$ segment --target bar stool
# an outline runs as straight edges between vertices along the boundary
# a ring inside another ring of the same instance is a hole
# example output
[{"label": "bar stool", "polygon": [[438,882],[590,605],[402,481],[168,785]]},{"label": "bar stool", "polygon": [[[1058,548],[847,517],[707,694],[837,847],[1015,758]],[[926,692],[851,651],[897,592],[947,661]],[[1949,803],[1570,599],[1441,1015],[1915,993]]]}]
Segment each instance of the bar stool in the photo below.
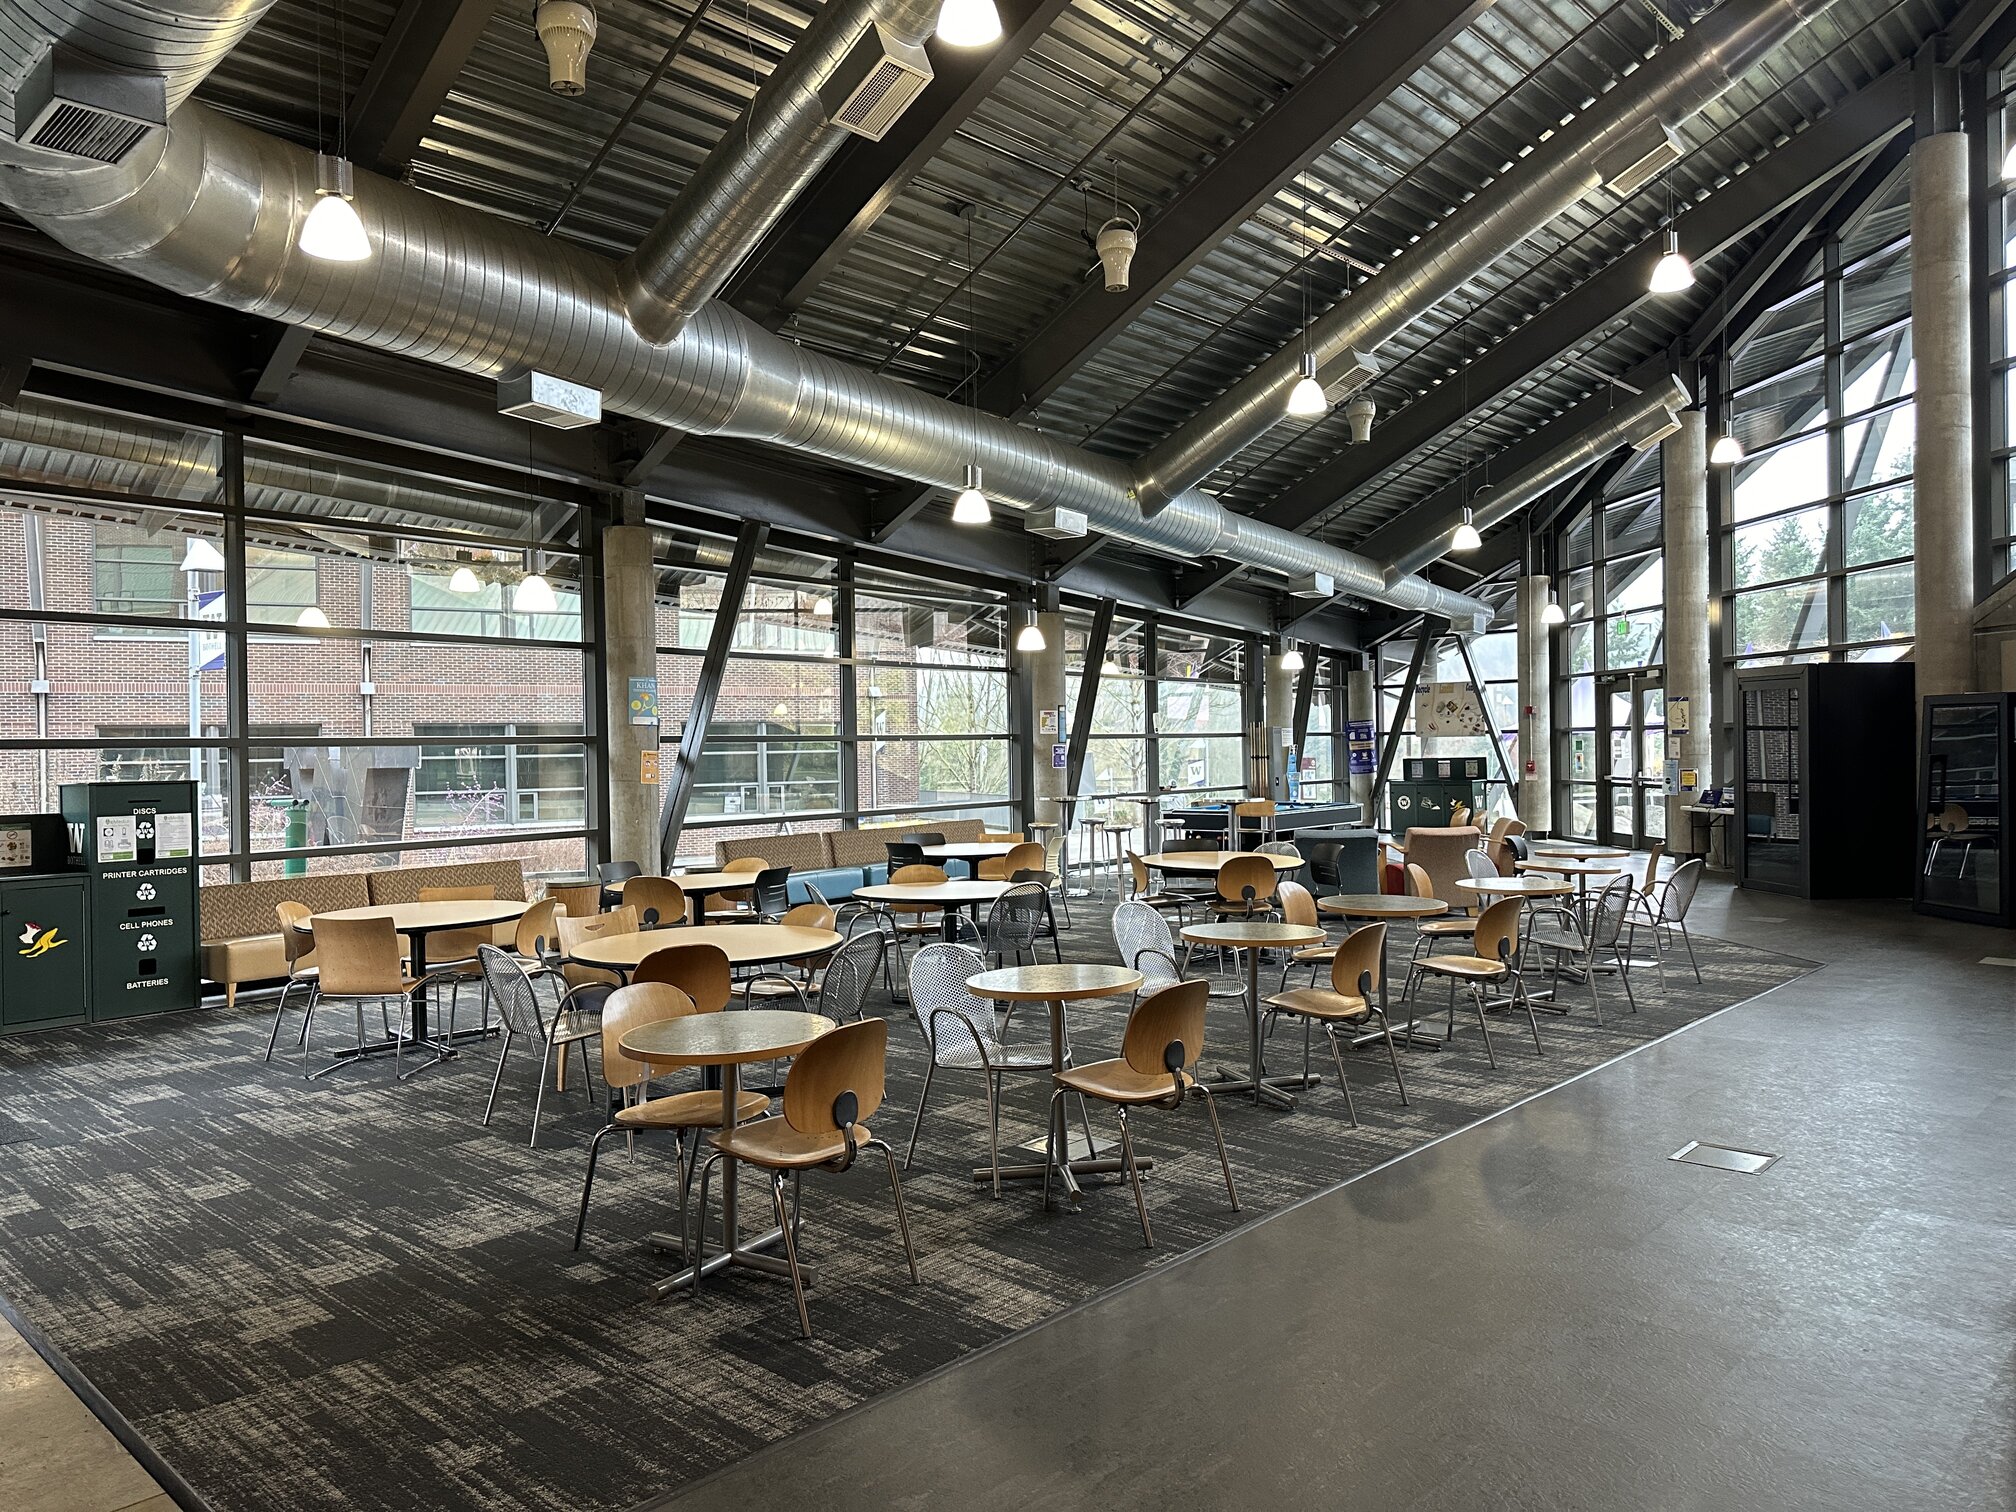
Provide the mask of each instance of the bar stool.
[{"label": "bar stool", "polygon": [[[1127,830],[1104,819],[1087,818],[1079,828],[1084,840],[1087,860],[1090,864],[1095,884],[1110,867],[1117,884],[1119,876],[1120,843]],[[1092,887],[1094,892],[1103,890],[1103,884]]]},{"label": "bar stool", "polygon": [[1043,844],[1045,851],[1045,870],[1053,872],[1060,880],[1054,893],[1067,927],[1073,927],[1069,908],[1068,861],[1068,848],[1063,827],[1055,821],[1039,821],[1028,822],[1026,828],[1033,841]]}]

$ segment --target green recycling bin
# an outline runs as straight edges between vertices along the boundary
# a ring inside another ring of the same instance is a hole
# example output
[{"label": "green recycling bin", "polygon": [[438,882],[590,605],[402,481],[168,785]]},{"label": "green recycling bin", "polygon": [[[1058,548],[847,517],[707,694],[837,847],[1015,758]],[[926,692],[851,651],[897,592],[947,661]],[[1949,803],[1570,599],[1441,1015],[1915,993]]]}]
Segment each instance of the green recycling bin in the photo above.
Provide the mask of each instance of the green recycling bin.
[{"label": "green recycling bin", "polygon": [[105,1020],[193,1008],[200,1003],[199,818],[193,781],[65,784],[60,793],[62,815],[71,828],[73,850],[84,859],[88,891],[89,991],[92,1019]]}]

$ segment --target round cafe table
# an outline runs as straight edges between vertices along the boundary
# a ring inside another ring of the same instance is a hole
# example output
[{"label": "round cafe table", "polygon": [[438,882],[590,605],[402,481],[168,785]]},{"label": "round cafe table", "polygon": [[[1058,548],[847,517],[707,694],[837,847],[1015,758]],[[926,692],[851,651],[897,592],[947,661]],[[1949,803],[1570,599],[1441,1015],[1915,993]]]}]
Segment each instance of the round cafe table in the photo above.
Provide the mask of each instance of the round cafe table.
[{"label": "round cafe table", "polygon": [[569,952],[569,958],[577,963],[613,970],[627,977],[652,952],[670,947],[704,943],[714,944],[724,951],[732,967],[803,960],[835,950],[844,941],[838,931],[787,925],[743,924],[684,926],[583,940]]},{"label": "round cafe table", "polygon": [[[1547,901],[1569,897],[1575,892],[1574,884],[1565,879],[1535,871],[1512,877],[1458,880],[1456,886],[1474,895],[1495,898],[1514,896],[1526,899],[1525,917],[1530,922],[1538,913],[1551,912],[1558,917],[1572,919],[1572,913],[1559,905],[1548,906]],[[1568,1010],[1554,1005],[1551,989],[1527,994],[1534,1006],[1544,1011],[1564,1014]],[[1525,949],[1525,930],[1522,928],[1521,953],[1523,959]]]},{"label": "round cafe table", "polygon": [[957,939],[956,918],[962,909],[973,909],[976,924],[979,905],[993,903],[1013,884],[1003,881],[985,881],[961,879],[938,883],[894,883],[869,885],[855,888],[849,896],[853,899],[888,904],[905,904],[935,906],[942,908],[944,938],[951,942]]},{"label": "round cafe table", "polygon": [[1244,951],[1248,962],[1247,1004],[1250,1020],[1249,1074],[1247,1079],[1214,1083],[1213,1092],[1252,1092],[1256,1106],[1266,1103],[1285,1110],[1295,1107],[1295,1099],[1279,1089],[1284,1086],[1305,1087],[1321,1080],[1318,1075],[1297,1073],[1271,1077],[1266,1074],[1262,1057],[1259,970],[1261,951],[1270,948],[1293,948],[1322,943],[1326,936],[1320,927],[1256,921],[1226,921],[1187,926],[1180,933],[1185,942]]},{"label": "round cafe table", "polygon": [[[411,976],[423,980],[428,972],[426,946],[430,935],[517,920],[530,905],[526,901],[467,899],[416,902],[329,910],[312,916],[297,928],[311,935],[318,919],[357,920],[379,918],[390,919],[396,933],[407,939]],[[445,1041],[434,1041],[428,1034],[428,1015],[431,1004],[431,988],[423,985],[413,993],[412,1040],[433,1045],[434,1057],[403,1073],[407,1078],[456,1053]],[[338,1063],[364,1055],[390,1053],[394,1046],[388,1041],[338,1053]],[[467,1032],[479,1036],[480,1029]]]},{"label": "round cafe table", "polygon": [[[1319,911],[1340,915],[1348,921],[1381,922],[1398,919],[1415,920],[1448,913],[1449,905],[1441,900],[1407,895],[1373,893],[1331,895],[1318,900]],[[1381,939],[1379,990],[1382,1013],[1389,1009],[1387,959],[1387,939]],[[1403,1032],[1402,1037],[1410,1048],[1439,1050],[1440,1042],[1432,1037]],[[1377,1030],[1354,1036],[1351,1042],[1354,1047],[1381,1038]]]},{"label": "round cafe table", "polygon": [[1587,894],[1589,878],[1597,876],[1614,876],[1629,869],[1623,863],[1629,853],[1619,853],[1618,859],[1600,860],[1578,856],[1572,859],[1561,857],[1543,857],[1515,862],[1515,868],[1519,873],[1540,872],[1570,878],[1575,882],[1575,907],[1578,918],[1586,925],[1588,899]]},{"label": "round cafe table", "polygon": [[[739,1066],[797,1054],[837,1025],[822,1014],[777,1010],[699,1013],[645,1025],[629,1032],[621,1041],[622,1052],[661,1071],[684,1067],[717,1068],[720,1073],[723,1129],[734,1128],[740,1091]],[[746,1239],[740,1235],[738,1220],[738,1161],[730,1153],[721,1153],[723,1247],[697,1268],[691,1266],[652,1285],[653,1296],[661,1300],[683,1285],[694,1285],[700,1276],[733,1266],[789,1279],[787,1263],[765,1252],[781,1242],[782,1230],[774,1228]],[[653,1234],[649,1239],[657,1247],[684,1253],[684,1235]],[[670,931],[683,936],[692,930]],[[704,1210],[698,1220],[707,1223]]]},{"label": "round cafe table", "polygon": [[1024,842],[956,842],[922,846],[922,853],[927,861],[960,860],[967,864],[970,878],[977,879],[979,863],[986,860],[1003,858]]},{"label": "round cafe table", "polygon": [[692,905],[690,914],[697,924],[705,921],[707,899],[711,896],[726,892],[747,890],[751,888],[758,873],[754,872],[695,871],[671,874],[670,879],[678,884]]},{"label": "round cafe table", "polygon": [[[1213,876],[1230,860],[1260,854],[1254,851],[1157,852],[1141,858],[1147,866],[1169,873]],[[1273,863],[1277,874],[1292,872],[1306,864],[1305,859],[1268,854],[1265,859]]]},{"label": "round cafe table", "polygon": [[[1074,962],[1011,967],[977,973],[965,983],[971,995],[994,1002],[1044,1002],[1048,1013],[1053,1071],[1068,1064],[1065,1003],[1134,993],[1145,979],[1139,971],[1118,965]],[[1117,1173],[1123,1168],[1121,1160],[1089,1148],[1085,1158],[1071,1158],[1065,1121],[1061,1117],[1052,1121],[1046,1136],[1044,1158],[1040,1162],[1000,1167],[1001,1180],[1043,1180],[1046,1169],[1058,1173],[1067,1194],[1075,1201],[1083,1194],[1076,1175]],[[974,1182],[992,1181],[992,1169],[982,1166],[972,1172]]]},{"label": "round cafe table", "polygon": [[1620,859],[1627,858],[1631,853],[1626,849],[1589,844],[1567,843],[1552,843],[1543,841],[1528,846],[1529,853],[1535,857],[1591,861]]}]

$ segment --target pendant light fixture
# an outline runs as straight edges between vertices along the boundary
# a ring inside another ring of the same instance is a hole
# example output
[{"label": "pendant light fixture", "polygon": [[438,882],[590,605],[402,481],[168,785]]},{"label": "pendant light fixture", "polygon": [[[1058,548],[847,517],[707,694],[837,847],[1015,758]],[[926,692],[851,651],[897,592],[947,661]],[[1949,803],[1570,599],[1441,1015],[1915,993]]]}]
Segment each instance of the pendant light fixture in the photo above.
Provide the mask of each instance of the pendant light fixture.
[{"label": "pendant light fixture", "polygon": [[[1285,411],[1290,418],[1314,420],[1328,413],[1329,400],[1318,378],[1317,363],[1310,343],[1309,252],[1305,250],[1301,275],[1301,322],[1303,349],[1298,362],[1298,377],[1288,394]],[[1308,197],[1306,175],[1301,184],[1304,213],[1308,212]]]},{"label": "pendant light fixture", "polygon": [[1304,671],[1305,661],[1298,646],[1292,644],[1280,655],[1279,664],[1282,671],[1293,673]]},{"label": "pendant light fixture", "polygon": [[1558,601],[1558,597],[1550,592],[1547,602],[1541,614],[1541,624],[1548,626],[1556,626],[1565,622],[1566,616]]},{"label": "pendant light fixture", "polygon": [[330,629],[330,621],[318,605],[311,605],[302,608],[295,623],[298,628]]},{"label": "pendant light fixture", "polygon": [[1018,632],[1014,643],[1016,651],[1024,653],[1040,652],[1047,649],[1047,640],[1040,627],[1037,614],[1032,610],[1028,615],[1026,622]]},{"label": "pendant light fixture", "polygon": [[[969,409],[973,422],[974,450],[978,450],[979,420],[977,397],[977,372],[974,366],[971,343],[974,315],[974,289],[976,268],[973,247],[973,221],[977,213],[977,205],[969,201],[961,211],[965,224],[966,252],[966,284],[968,316],[962,335],[963,380],[969,387]],[[976,459],[965,465],[963,486],[955,499],[950,518],[954,524],[965,526],[983,526],[992,522],[991,506],[983,490],[982,468]]]},{"label": "pendant light fixture", "polygon": [[2016,144],[2012,144],[2002,163],[2000,176],[2005,182],[2016,181]]},{"label": "pendant light fixture", "polygon": [[1710,450],[1708,458],[1710,464],[1728,466],[1742,462],[1746,455],[1740,442],[1732,432],[1726,432],[1715,440]]},{"label": "pendant light fixture", "polygon": [[1001,22],[994,0],[942,0],[936,24],[936,36],[950,46],[969,47],[984,46],[998,41],[1002,34]]},{"label": "pendant light fixture", "polygon": [[[340,262],[357,262],[369,259],[373,252],[363,224],[352,202],[355,193],[353,165],[347,159],[347,100],[341,80],[348,77],[342,0],[337,0],[333,8],[337,44],[336,51],[339,78],[334,153],[317,153],[315,199],[298,232],[298,246],[303,253],[321,260]],[[322,50],[318,47],[317,104],[322,104],[323,82],[319,66]]]},{"label": "pendant light fixture", "polygon": [[200,537],[190,537],[179,570],[184,573],[215,571],[224,571],[226,564],[224,558],[213,543]]},{"label": "pendant light fixture", "polygon": [[543,614],[556,612],[558,608],[557,597],[548,579],[540,572],[532,571],[522,578],[514,591],[512,605],[514,612],[525,614]]},{"label": "pendant light fixture", "polygon": [[1655,265],[1648,283],[1649,293],[1664,294],[1682,292],[1694,284],[1695,276],[1689,261],[1680,250],[1677,228],[1674,224],[1673,200],[1669,173],[1667,177],[1667,221],[1663,254]]},{"label": "pendant light fixture", "polygon": [[473,594],[481,590],[483,584],[470,566],[465,563],[457,566],[449,578],[447,586],[449,591],[463,595]]},{"label": "pendant light fixture", "polygon": [[833,616],[833,601],[829,596],[821,595],[816,598],[812,607],[812,613],[816,618],[829,619]]},{"label": "pendant light fixture", "polygon": [[1451,550],[1457,552],[1467,552],[1479,549],[1482,544],[1482,538],[1474,523],[1473,511],[1467,504],[1462,510],[1461,520],[1451,539]]}]

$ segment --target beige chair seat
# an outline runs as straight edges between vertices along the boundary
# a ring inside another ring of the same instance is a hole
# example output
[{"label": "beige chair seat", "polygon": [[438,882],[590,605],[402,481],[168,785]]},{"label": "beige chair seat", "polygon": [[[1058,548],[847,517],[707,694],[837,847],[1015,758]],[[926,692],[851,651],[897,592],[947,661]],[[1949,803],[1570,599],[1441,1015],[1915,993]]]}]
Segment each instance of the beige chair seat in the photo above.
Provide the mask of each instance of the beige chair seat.
[{"label": "beige chair seat", "polygon": [[1299,948],[1293,952],[1291,959],[1298,963],[1319,963],[1331,961],[1335,958],[1338,948],[1335,944]]},{"label": "beige chair seat", "polygon": [[1482,980],[1493,979],[1503,975],[1506,969],[1501,962],[1474,955],[1438,955],[1424,958],[1416,964],[1419,969],[1468,980]]},{"label": "beige chair seat", "polygon": [[1416,930],[1418,934],[1434,937],[1441,936],[1468,936],[1474,933],[1476,920],[1466,917],[1432,918],[1418,921]]},{"label": "beige chair seat", "polygon": [[[716,1148],[729,1155],[756,1162],[769,1169],[796,1169],[816,1167],[844,1158],[848,1149],[844,1135],[839,1129],[807,1133],[794,1129],[783,1117],[742,1124],[732,1131],[711,1133],[708,1140]],[[856,1146],[864,1146],[874,1136],[865,1124],[855,1124]]]},{"label": "beige chair seat", "polygon": [[1363,997],[1338,992],[1332,989],[1311,987],[1290,990],[1267,998],[1266,1006],[1318,1020],[1353,1020],[1367,1017],[1371,1008]]},{"label": "beige chair seat", "polygon": [[[612,1121],[623,1129],[656,1129],[719,1128],[721,1121],[721,1096],[715,1091],[692,1091],[656,1097],[617,1110]],[[737,1109],[738,1122],[760,1117],[770,1109],[770,1098],[759,1092],[742,1092],[738,1098]]]},{"label": "beige chair seat", "polygon": [[[1146,1073],[1133,1069],[1123,1057],[1065,1069],[1053,1078],[1060,1086],[1114,1103],[1141,1104],[1165,1101],[1173,1096],[1174,1085],[1170,1072]],[[1186,1071],[1181,1079],[1186,1090],[1194,1084],[1194,1078]]]}]

